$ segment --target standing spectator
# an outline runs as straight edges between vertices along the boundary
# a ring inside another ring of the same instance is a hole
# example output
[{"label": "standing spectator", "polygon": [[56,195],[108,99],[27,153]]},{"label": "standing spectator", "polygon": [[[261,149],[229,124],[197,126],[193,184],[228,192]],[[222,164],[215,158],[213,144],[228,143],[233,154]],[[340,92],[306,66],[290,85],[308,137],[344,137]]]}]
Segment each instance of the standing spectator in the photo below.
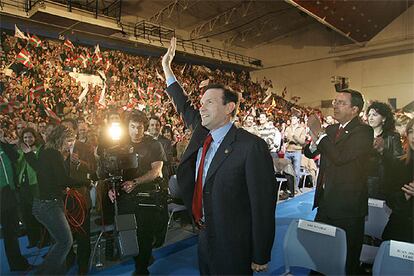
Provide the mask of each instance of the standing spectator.
[{"label": "standing spectator", "polygon": [[65,261],[73,242],[73,239],[68,222],[65,217],[62,198],[63,192],[68,186],[73,186],[88,185],[89,183],[78,181],[69,177],[65,170],[63,156],[63,152],[68,150],[75,141],[75,132],[60,125],[53,129],[46,142],[44,149],[40,151],[38,159],[30,148],[22,146],[25,153],[27,153],[25,156],[30,165],[35,169],[38,177],[39,191],[39,199],[34,199],[33,210],[34,216],[44,225],[55,242],[51,247],[46,258],[36,273],[40,275],[52,275],[66,273],[66,268]]},{"label": "standing spectator", "polygon": [[0,130],[0,206],[0,220],[4,241],[4,247],[10,271],[27,271],[30,267],[30,265],[24,256],[22,256],[19,245],[18,237],[19,227],[18,205],[15,191],[17,176],[13,164],[17,163],[18,153],[13,149],[13,145],[9,144],[5,141],[3,130]]},{"label": "standing spectator", "polygon": [[414,119],[411,119],[406,126],[406,131],[408,147],[405,155],[400,159],[389,159],[385,160],[386,164],[387,185],[386,186],[386,203],[392,210],[389,220],[385,228],[382,236],[383,240],[396,240],[414,243]]},{"label": "standing spectator", "polygon": [[293,165],[295,172],[295,193],[297,193],[299,189],[300,178],[300,174],[302,155],[302,148],[305,143],[306,135],[306,131],[304,127],[300,125],[300,121],[301,113],[299,109],[292,108],[291,123],[285,130],[285,141],[286,145],[285,158],[291,161]]},{"label": "standing spectator", "polygon": [[312,144],[305,145],[305,157],[312,158],[319,154],[321,155],[320,172],[318,177],[314,203],[314,208],[318,207],[315,221],[321,222],[342,228],[346,232],[347,244],[347,251],[346,270],[347,274],[359,274],[359,258],[363,241],[365,217],[368,211],[367,180],[367,165],[373,142],[373,131],[371,127],[362,123],[358,116],[364,106],[364,101],[360,92],[349,89],[338,92],[333,103],[335,119],[340,123],[326,127],[326,133],[321,127],[321,123],[316,115],[310,116],[308,122],[312,138]]},{"label": "standing spectator", "polygon": [[[88,182],[88,176],[94,173],[96,169],[94,156],[93,153],[93,149],[91,146],[76,139],[76,141],[64,153],[65,161],[64,161],[66,172],[74,179],[85,182]],[[87,206],[78,206],[78,208],[85,208],[85,216],[83,224],[81,225],[82,231],[73,231],[73,236],[76,241],[78,246],[77,249],[76,256],[78,267],[78,275],[86,275],[89,268],[89,260],[91,251],[90,242],[90,211],[92,203],[91,202],[89,187],[84,187],[75,188],[83,198]],[[78,128],[76,120],[72,119],[64,119],[61,124],[71,129],[76,134],[78,130]],[[71,264],[75,256],[72,248],[68,256],[68,263]],[[68,198],[67,204],[70,206],[76,206],[77,202],[72,198]]]},{"label": "standing spectator", "polygon": [[401,144],[400,135],[395,130],[395,122],[392,110],[388,104],[376,101],[375,100],[368,108],[366,112],[368,119],[368,124],[374,129],[374,142],[373,147],[374,149],[371,155],[370,161],[368,181],[368,194],[370,198],[385,199],[384,166],[384,162],[392,162],[384,159],[395,159],[401,157],[403,152]]},{"label": "standing spectator", "polygon": [[190,105],[187,95],[176,80],[170,65],[175,55],[176,39],[172,38],[170,47],[161,61],[168,86],[166,91],[172,98],[179,113],[187,126],[194,131],[177,171],[177,179],[184,202],[188,210],[192,210],[193,217],[200,230],[198,248],[200,274],[232,274],[241,275],[267,270],[275,232],[276,183],[272,161],[266,142],[243,129],[234,127],[232,120],[238,111],[239,95],[221,85],[208,85],[200,101],[201,106],[199,111]]},{"label": "standing spectator", "polygon": [[167,160],[166,161],[163,167],[163,176],[168,179],[172,175],[171,172],[171,166],[173,162],[173,158],[174,154],[172,144],[171,146],[172,141],[164,137],[161,133],[161,122],[159,118],[155,116],[151,116],[149,120],[148,133],[157,141],[161,144],[166,155]]},{"label": "standing spectator", "polygon": [[[37,175],[35,171],[27,162],[21,149],[18,149],[19,157],[17,162],[18,184],[16,189],[19,201],[19,205],[22,213],[22,218],[26,229],[29,242],[28,249],[40,245],[41,237],[41,225],[35,218],[32,213],[33,199],[39,197]],[[32,128],[25,128],[21,133],[19,145],[23,143],[32,149],[35,153],[37,155],[42,144],[36,131]]]},{"label": "standing spectator", "polygon": [[247,115],[243,123],[243,128],[251,133],[259,136],[259,131],[258,133],[257,126],[255,124],[253,115]]},{"label": "standing spectator", "polygon": [[259,115],[259,126],[257,126],[257,128],[258,136],[264,140],[265,140],[268,145],[271,155],[273,159],[274,160],[278,158],[277,152],[279,151],[281,143],[281,134],[277,128],[274,125],[272,121],[268,120],[267,116],[264,112]]}]

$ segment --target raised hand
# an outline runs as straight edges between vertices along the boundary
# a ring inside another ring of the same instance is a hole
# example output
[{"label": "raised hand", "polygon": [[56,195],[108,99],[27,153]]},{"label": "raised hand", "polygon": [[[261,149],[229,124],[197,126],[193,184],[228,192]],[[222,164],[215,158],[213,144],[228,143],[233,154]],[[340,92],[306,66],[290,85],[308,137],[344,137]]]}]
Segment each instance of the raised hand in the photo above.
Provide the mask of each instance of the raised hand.
[{"label": "raised hand", "polygon": [[322,128],[321,123],[318,117],[314,114],[311,114],[308,119],[307,124],[310,130],[314,135],[318,135],[323,129]]},{"label": "raised hand", "polygon": [[174,36],[171,40],[171,43],[165,55],[163,56],[162,61],[162,67],[165,75],[165,79],[167,80],[171,77],[174,77],[174,75],[171,68],[172,60],[173,60],[175,56],[176,46],[176,39]]},{"label": "raised hand", "polygon": [[173,59],[174,59],[176,48],[176,39],[177,38],[173,37],[170,42],[170,46],[169,46],[167,51],[165,55],[163,56],[162,61],[162,66],[165,72],[166,67],[167,68],[171,68],[171,64]]},{"label": "raised hand", "polygon": [[21,150],[25,153],[28,153],[32,151],[32,148],[26,144],[25,143],[21,143],[20,146]]}]

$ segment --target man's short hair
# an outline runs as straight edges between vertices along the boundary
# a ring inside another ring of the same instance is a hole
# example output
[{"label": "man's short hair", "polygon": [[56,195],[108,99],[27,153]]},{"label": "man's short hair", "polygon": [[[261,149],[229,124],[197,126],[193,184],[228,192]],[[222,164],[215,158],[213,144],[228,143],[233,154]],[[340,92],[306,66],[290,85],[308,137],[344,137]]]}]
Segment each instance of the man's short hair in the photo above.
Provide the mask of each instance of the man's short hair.
[{"label": "man's short hair", "polygon": [[158,122],[160,125],[161,127],[161,121],[159,117],[154,115],[151,115],[149,119],[150,122],[150,120],[154,120],[158,121]]},{"label": "man's short hair", "polygon": [[223,105],[227,105],[226,104],[231,102],[235,103],[235,108],[231,114],[232,117],[234,117],[237,113],[239,107],[240,97],[238,92],[231,90],[227,88],[223,85],[221,84],[213,83],[211,84],[210,84],[205,87],[205,91],[207,91],[209,89],[221,89],[223,92]]},{"label": "man's short hair", "polygon": [[358,91],[351,89],[347,88],[339,91],[337,92],[342,93],[347,93],[351,95],[351,107],[354,106],[358,107],[358,112],[361,112],[363,109],[364,104],[364,100],[362,94]]},{"label": "man's short hair", "polygon": [[149,124],[149,121],[145,113],[141,111],[137,110],[130,113],[128,117],[127,115],[126,121],[127,127],[131,121],[134,122],[142,123],[143,124],[145,129],[147,129]]}]

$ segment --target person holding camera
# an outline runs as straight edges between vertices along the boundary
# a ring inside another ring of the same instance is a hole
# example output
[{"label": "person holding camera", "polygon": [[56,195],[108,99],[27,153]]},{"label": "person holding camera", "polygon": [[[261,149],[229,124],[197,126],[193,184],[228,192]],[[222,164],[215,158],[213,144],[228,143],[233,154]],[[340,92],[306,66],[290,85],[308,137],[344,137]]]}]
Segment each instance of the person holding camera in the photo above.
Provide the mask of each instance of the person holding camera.
[{"label": "person holding camera", "polygon": [[[161,144],[153,138],[144,134],[148,126],[148,120],[144,112],[138,111],[134,111],[126,120],[130,141],[129,145],[138,156],[138,168],[123,170],[123,178],[124,182],[120,185],[120,189],[117,191],[110,189],[108,194],[112,202],[117,196],[117,201],[119,214],[135,214],[137,225],[137,236],[139,248],[139,252],[138,256],[134,257],[135,265],[135,270],[134,275],[149,275],[148,267],[151,257],[152,248],[161,242],[157,238],[161,228],[166,228],[168,217],[166,206],[166,202],[160,204],[163,208],[139,206],[140,201],[138,193],[145,192],[149,192],[157,189],[158,181],[162,176],[162,171],[163,163],[166,159],[164,151]],[[159,202],[154,202],[154,205],[159,205]]]}]

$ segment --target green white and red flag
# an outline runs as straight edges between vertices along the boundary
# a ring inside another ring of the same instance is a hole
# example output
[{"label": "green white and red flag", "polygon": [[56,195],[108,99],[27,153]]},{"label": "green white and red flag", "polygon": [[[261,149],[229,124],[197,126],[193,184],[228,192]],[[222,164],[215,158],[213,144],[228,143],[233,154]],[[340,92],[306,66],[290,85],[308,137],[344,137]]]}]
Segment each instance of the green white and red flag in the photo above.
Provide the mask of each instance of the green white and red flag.
[{"label": "green white and red flag", "polygon": [[16,61],[21,63],[30,69],[33,68],[33,65],[30,59],[30,54],[24,47],[18,55],[17,54]]},{"label": "green white and red flag", "polygon": [[42,46],[42,42],[36,35],[32,35],[29,40],[29,43],[35,47],[40,47]]}]

